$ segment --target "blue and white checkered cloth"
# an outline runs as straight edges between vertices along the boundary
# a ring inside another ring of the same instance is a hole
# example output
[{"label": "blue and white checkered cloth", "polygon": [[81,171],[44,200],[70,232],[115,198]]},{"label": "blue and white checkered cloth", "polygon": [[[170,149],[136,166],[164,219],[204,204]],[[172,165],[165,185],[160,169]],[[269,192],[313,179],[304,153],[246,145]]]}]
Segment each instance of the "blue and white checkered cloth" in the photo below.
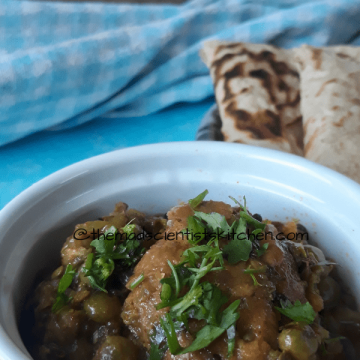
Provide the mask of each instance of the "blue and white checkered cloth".
[{"label": "blue and white checkered cloth", "polygon": [[195,0],[179,5],[146,5],[44,2],[0,0],[0,146],[35,132],[45,129],[56,130],[68,128],[96,118],[140,116],[146,115],[178,102],[193,102],[201,100],[213,94],[212,83],[207,69],[198,56],[198,52],[204,41],[214,38],[250,42],[269,43],[288,48],[307,43],[315,46],[346,43],[360,44],[360,0]]}]

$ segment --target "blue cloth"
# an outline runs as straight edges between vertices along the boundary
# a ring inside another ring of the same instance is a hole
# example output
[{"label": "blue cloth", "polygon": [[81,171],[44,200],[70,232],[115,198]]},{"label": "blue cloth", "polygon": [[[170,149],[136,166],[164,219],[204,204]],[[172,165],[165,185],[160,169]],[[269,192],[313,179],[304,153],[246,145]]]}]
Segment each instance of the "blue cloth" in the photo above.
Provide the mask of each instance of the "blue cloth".
[{"label": "blue cloth", "polygon": [[177,102],[196,102],[213,94],[212,83],[207,69],[198,56],[198,52],[205,40],[214,38],[250,42],[266,42],[289,48],[306,43],[317,46],[352,42],[359,43],[356,35],[360,28],[360,0],[328,0],[320,1],[298,0],[193,0],[181,5],[140,5],[85,3],[58,3],[0,0],[0,146],[43,129],[56,130],[69,128],[99,117],[103,119],[142,116],[155,112]]}]

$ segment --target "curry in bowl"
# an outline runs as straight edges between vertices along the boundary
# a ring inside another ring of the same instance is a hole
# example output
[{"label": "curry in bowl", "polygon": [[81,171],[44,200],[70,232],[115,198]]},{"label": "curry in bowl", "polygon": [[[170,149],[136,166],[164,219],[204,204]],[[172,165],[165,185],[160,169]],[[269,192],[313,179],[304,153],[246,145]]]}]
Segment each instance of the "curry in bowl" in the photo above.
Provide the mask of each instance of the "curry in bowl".
[{"label": "curry in bowl", "polygon": [[286,223],[272,222],[248,211],[245,197],[241,203],[233,197],[234,206],[218,201],[205,201],[206,190],[194,199],[173,208],[164,216],[148,216],[121,203],[117,204],[113,213],[98,220],[77,225],[72,235],[67,238],[61,250],[61,265],[35,288],[23,311],[20,331],[30,354],[37,360],[78,360],[82,359],[105,360],[163,360],[178,359],[211,360],[239,359],[254,360],[281,360],[350,359],[360,355],[360,317],[354,298],[344,290],[336,274],[336,263],[327,260],[320,248],[310,245],[306,229],[295,220]]}]

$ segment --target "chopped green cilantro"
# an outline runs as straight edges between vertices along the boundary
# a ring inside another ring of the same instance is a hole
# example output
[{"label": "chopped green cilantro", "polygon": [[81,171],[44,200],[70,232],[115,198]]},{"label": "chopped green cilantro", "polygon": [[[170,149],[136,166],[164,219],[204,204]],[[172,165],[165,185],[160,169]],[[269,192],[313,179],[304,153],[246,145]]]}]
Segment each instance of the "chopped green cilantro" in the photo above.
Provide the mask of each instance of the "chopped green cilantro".
[{"label": "chopped green cilantro", "polygon": [[[210,272],[224,269],[223,253],[219,247],[218,238],[229,234],[231,230],[237,231],[238,224],[233,227],[229,226],[224,216],[217,213],[208,214],[194,211],[194,216],[188,219],[188,229],[207,228],[219,234],[215,240],[211,240],[205,245],[198,245],[194,238],[188,237],[189,242],[192,246],[183,252],[181,263],[177,265],[168,262],[171,272],[171,276],[162,280],[161,303],[156,306],[158,310],[165,307],[170,307],[170,311],[160,322],[166,336],[169,349],[172,354],[183,354],[201,349],[205,347],[235,324],[239,316],[237,309],[241,302],[235,300],[225,311],[220,310],[227,303],[228,299],[218,287],[206,281],[199,283],[204,276]],[[206,325],[198,332],[192,344],[184,350],[179,344],[176,334],[174,319],[185,327],[189,318],[206,321]],[[189,290],[182,297],[178,296],[186,286]],[[229,352],[232,348],[234,339],[230,336]],[[241,221],[242,226],[246,228],[245,221]]]},{"label": "chopped green cilantro", "polygon": [[245,196],[243,197],[244,201],[244,207],[243,204],[242,206],[240,202],[233,197],[231,196],[228,197],[235,202],[240,208],[241,211],[247,212],[246,205],[246,200]]},{"label": "chopped green cilantro", "polygon": [[207,226],[209,227],[212,232],[217,232],[219,231],[221,235],[225,236],[229,233],[231,228],[230,227],[227,222],[225,216],[214,212],[209,214],[202,212],[194,211],[196,217],[206,222]]},{"label": "chopped green cilantro", "polygon": [[285,302],[281,302],[281,304],[282,308],[276,307],[275,308],[281,313],[294,321],[299,322],[304,322],[308,324],[312,324],[315,319],[316,315],[316,313],[313,308],[309,302],[304,303],[306,304],[301,304],[299,300],[297,300],[293,305],[288,301],[284,303]]},{"label": "chopped green cilantro", "polygon": [[164,318],[160,318],[160,323],[164,331],[166,336],[169,349],[172,354],[176,354],[180,353],[182,348],[181,347],[178,341],[177,337],[174,323],[170,314],[168,313],[167,313]]},{"label": "chopped green cilantro", "polygon": [[228,256],[228,262],[231,264],[235,264],[241,261],[248,261],[249,257],[252,250],[252,242],[247,238],[246,229],[246,221],[241,218],[239,220],[234,222],[232,226],[232,229],[234,233],[234,237],[224,248],[222,252]]},{"label": "chopped green cilantro", "polygon": [[[243,206],[236,200],[232,198],[240,208],[239,219],[229,225],[224,215],[217,213],[206,213],[194,210],[203,200],[209,191],[206,190],[195,198],[190,200],[189,204],[194,211],[194,215],[187,218],[188,227],[183,232],[188,235],[188,240],[191,247],[183,252],[181,262],[174,266],[170,261],[171,276],[162,280],[161,301],[157,306],[158,310],[166,307],[170,308],[169,312],[161,319],[160,323],[166,337],[169,350],[174,355],[189,353],[206,347],[226,331],[228,339],[228,358],[232,355],[235,348],[235,325],[240,316],[238,312],[239,300],[234,301],[225,310],[220,311],[229,300],[217,286],[203,280],[204,276],[210,272],[224,270],[224,263],[223,254],[227,255],[228,263],[233,264],[248,260],[253,249],[253,242],[248,238],[247,231],[248,225],[253,229],[251,234],[255,236],[263,231],[267,225],[253,218],[247,211],[245,196]],[[206,324],[196,335],[191,345],[186,348],[181,348],[176,335],[178,325],[180,330],[187,326],[188,319],[204,320]],[[267,271],[263,269],[247,269],[246,272],[253,278],[255,285],[260,285],[257,281],[254,273]],[[231,236],[230,242],[221,250],[219,246],[219,239]],[[211,234],[210,240],[205,244],[199,245],[199,242],[205,239],[206,233]],[[268,244],[264,244],[257,252],[258,256],[266,251]],[[180,296],[186,290],[185,294]]]},{"label": "chopped green cilantro", "polygon": [[247,224],[252,226],[256,229],[264,230],[267,224],[260,222],[252,217],[252,216],[247,213],[243,212],[240,212],[240,218],[242,218],[246,220]]},{"label": "chopped green cilantro", "polygon": [[251,269],[250,266],[248,268],[244,270],[244,273],[248,274],[261,273],[265,273],[266,271],[266,266],[260,267],[262,268],[255,269]]},{"label": "chopped green cilantro", "polygon": [[130,288],[132,290],[136,288],[144,279],[145,278],[143,272],[141,275],[134,280],[135,281],[131,283]]},{"label": "chopped green cilantro", "polygon": [[171,291],[172,293],[171,286],[168,284],[166,283],[162,285],[162,289],[160,297],[161,297],[162,302],[166,302],[170,300],[171,296]]},{"label": "chopped green cilantro", "polygon": [[201,241],[205,236],[205,227],[201,221],[197,218],[194,216],[189,216],[187,219],[188,226],[186,230],[182,230],[184,231],[182,232],[188,236],[188,241],[193,245],[195,245]]},{"label": "chopped green cilantro", "polygon": [[115,268],[114,260],[121,260],[122,266],[129,267],[133,266],[140,258],[145,251],[138,240],[129,239],[130,235],[134,233],[135,225],[129,223],[122,228],[123,232],[127,234],[128,238],[118,245],[116,247],[116,238],[117,230],[113,225],[102,235],[97,239],[93,240],[90,245],[95,248],[95,253],[89,254],[86,260],[85,265],[82,270],[93,288],[106,292],[106,282],[113,272]]},{"label": "chopped green cilantro", "polygon": [[173,276],[175,280],[175,295],[177,298],[180,291],[180,283],[177,272],[172,263],[168,260],[168,264],[172,271]]},{"label": "chopped green cilantro", "polygon": [[227,356],[229,359],[232,355],[234,351],[235,347],[235,340],[236,332],[235,325],[231,325],[227,330],[228,342],[228,352]]},{"label": "chopped green cilantro", "polygon": [[194,198],[189,200],[188,202],[191,208],[194,209],[200,204],[209,192],[208,191],[207,189],[200,194]]},{"label": "chopped green cilantro", "polygon": [[165,317],[160,320],[161,325],[163,328],[166,336],[169,349],[173,355],[180,355],[199,350],[206,347],[236,323],[239,318],[239,313],[236,311],[241,301],[236,300],[226,309],[222,312],[219,326],[207,324],[201,330],[197,332],[194,340],[191,345],[185,348],[181,347],[177,339],[175,326],[172,317],[169,313],[165,315]]},{"label": "chopped green cilantro", "polygon": [[162,337],[160,337],[160,341],[159,341],[156,330],[154,330],[152,334],[150,336],[150,345],[149,360],[161,360],[165,354],[166,350],[167,350],[167,346],[159,346],[162,341]]},{"label": "chopped green cilantro", "polygon": [[72,265],[68,264],[66,268],[64,274],[60,280],[58,285],[57,294],[55,302],[52,307],[52,312],[56,313],[57,312],[71,300],[65,293],[67,289],[71,284],[76,273],[76,272],[77,271],[73,270]]},{"label": "chopped green cilantro", "polygon": [[269,246],[269,243],[266,243],[264,244],[258,249],[256,251],[257,256],[260,257],[265,254],[265,253]]},{"label": "chopped green cilantro", "polygon": [[263,267],[258,269],[251,269],[250,266],[248,268],[244,270],[244,273],[249,274],[253,280],[255,286],[261,286],[261,285],[257,280],[254,274],[257,273],[262,273],[266,272],[266,266]]}]

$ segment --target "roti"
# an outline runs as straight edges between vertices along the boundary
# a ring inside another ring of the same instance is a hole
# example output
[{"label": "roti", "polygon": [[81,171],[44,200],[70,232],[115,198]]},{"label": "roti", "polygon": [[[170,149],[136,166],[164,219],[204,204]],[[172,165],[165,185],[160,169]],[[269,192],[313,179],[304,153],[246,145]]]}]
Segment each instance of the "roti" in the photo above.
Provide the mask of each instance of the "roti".
[{"label": "roti", "polygon": [[303,156],[303,140],[302,119],[300,111],[300,88],[299,75],[290,50],[281,49],[270,45],[211,41],[205,43],[200,53],[203,60],[210,70],[214,85],[216,100],[222,122],[221,130],[225,141],[235,142],[281,150]]},{"label": "roti", "polygon": [[360,182],[360,159],[359,155],[360,137],[360,54],[359,48],[343,46],[324,48],[316,48],[308,46],[304,46],[293,50],[294,58],[298,65],[301,80],[300,84],[301,92],[301,110],[303,117],[304,139],[304,154],[306,158],[331,168]]}]

